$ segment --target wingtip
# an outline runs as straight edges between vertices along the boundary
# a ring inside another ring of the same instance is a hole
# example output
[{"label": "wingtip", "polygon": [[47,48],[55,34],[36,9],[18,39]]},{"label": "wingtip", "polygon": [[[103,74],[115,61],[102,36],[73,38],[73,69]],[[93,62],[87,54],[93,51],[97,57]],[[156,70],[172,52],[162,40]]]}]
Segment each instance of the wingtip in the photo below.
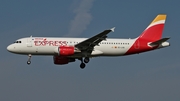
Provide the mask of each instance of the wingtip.
[{"label": "wingtip", "polygon": [[115,28],[114,26],[112,29],[111,27],[111,31],[114,32]]}]

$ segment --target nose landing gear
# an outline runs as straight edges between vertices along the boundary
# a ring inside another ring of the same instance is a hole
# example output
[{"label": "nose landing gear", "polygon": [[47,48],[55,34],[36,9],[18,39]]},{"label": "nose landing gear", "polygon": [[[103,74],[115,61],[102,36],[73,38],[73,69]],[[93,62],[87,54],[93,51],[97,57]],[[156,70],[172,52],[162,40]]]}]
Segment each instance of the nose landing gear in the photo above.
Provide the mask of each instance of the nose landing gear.
[{"label": "nose landing gear", "polygon": [[30,54],[29,53],[28,58],[27,64],[30,65],[31,63],[31,59],[32,55]]}]

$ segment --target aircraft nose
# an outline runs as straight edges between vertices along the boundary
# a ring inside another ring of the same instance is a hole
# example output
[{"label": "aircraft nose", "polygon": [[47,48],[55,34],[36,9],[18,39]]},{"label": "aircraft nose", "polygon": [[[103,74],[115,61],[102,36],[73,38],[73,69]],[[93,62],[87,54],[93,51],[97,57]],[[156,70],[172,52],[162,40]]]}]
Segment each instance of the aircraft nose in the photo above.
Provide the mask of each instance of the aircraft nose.
[{"label": "aircraft nose", "polygon": [[10,44],[7,48],[8,51],[11,52],[12,52],[13,48],[12,44],[11,46]]}]

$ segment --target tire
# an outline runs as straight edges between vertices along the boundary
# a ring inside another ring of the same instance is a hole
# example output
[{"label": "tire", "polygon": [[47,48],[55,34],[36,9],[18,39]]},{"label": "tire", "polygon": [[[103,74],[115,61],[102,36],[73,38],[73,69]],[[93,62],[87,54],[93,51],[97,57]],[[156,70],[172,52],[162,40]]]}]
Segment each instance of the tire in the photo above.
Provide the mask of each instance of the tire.
[{"label": "tire", "polygon": [[86,65],[84,64],[86,63],[81,63],[80,66],[81,69],[84,69]]},{"label": "tire", "polygon": [[91,60],[87,57],[85,57],[84,62],[87,63]]},{"label": "tire", "polygon": [[27,61],[27,64],[30,65],[31,63],[31,61]]}]

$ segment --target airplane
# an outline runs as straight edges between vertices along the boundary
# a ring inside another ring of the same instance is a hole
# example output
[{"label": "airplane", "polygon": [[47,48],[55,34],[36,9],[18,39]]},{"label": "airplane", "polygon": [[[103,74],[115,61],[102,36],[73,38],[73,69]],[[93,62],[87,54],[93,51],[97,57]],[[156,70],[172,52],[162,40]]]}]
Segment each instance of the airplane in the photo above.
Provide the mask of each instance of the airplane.
[{"label": "airplane", "polygon": [[79,60],[81,61],[80,68],[83,69],[90,60],[90,58],[101,56],[121,56],[128,55],[137,54],[162,48],[170,46],[170,43],[166,41],[171,38],[167,37],[169,38],[161,38],[166,18],[166,14],[160,14],[155,17],[155,18],[145,30],[137,38],[129,39],[107,38],[107,36],[110,32],[114,32],[115,27],[108,30],[104,30],[104,31],[90,38],[68,38],[46,37],[32,37],[32,36],[16,40],[13,44],[10,44],[7,48],[8,51],[13,53],[18,54],[28,55],[27,65],[31,64],[31,59],[32,55],[49,55],[53,56],[54,64],[58,65],[62,65],[67,64],[71,62],[76,62],[74,61]]}]

